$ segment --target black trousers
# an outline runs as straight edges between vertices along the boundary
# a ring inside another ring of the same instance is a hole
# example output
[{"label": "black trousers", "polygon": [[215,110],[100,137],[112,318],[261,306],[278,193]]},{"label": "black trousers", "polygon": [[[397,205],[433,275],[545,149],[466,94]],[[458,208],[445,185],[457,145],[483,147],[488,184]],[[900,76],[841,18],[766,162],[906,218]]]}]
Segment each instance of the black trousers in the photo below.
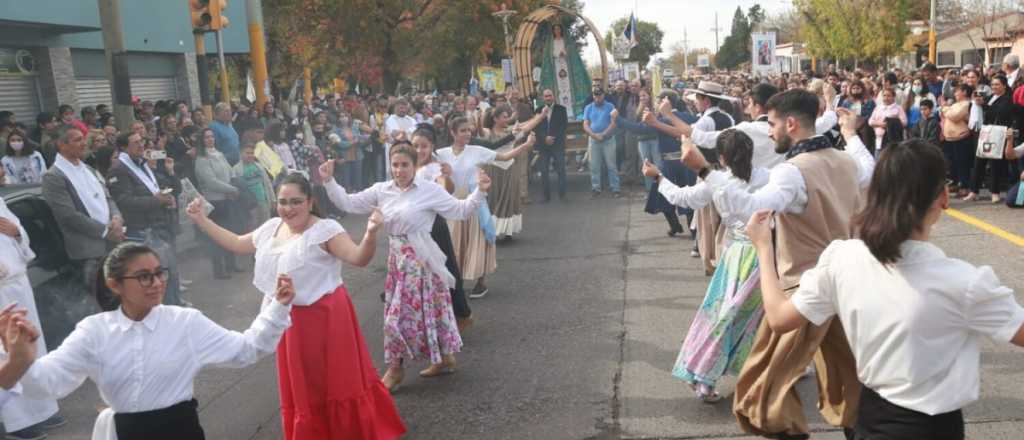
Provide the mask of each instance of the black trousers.
[{"label": "black trousers", "polygon": [[199,421],[197,410],[198,402],[193,398],[192,400],[182,402],[163,409],[134,413],[118,413],[114,415],[116,431],[119,440],[205,440],[205,435]]},{"label": "black trousers", "polygon": [[868,387],[863,387],[860,403],[857,424],[854,430],[853,440],[964,440],[965,434],[962,411],[958,410],[932,416],[898,406],[886,400]]},{"label": "black trousers", "polygon": [[457,318],[467,318],[471,316],[471,311],[464,291],[461,271],[458,265],[455,257],[454,248],[446,221],[440,216],[436,214],[431,233],[431,237],[437,244],[446,257],[446,267],[455,279],[455,286],[450,291],[454,313]]},{"label": "black trousers", "polygon": [[565,151],[564,147],[558,147],[552,146],[540,151],[540,159],[537,165],[540,167],[544,198],[546,200],[550,200],[551,196],[551,192],[550,173],[549,169],[552,162],[557,176],[557,189],[559,197],[565,198],[567,188],[566,177]]},{"label": "black trousers", "polygon": [[[992,194],[998,194],[1007,189],[1006,181],[1009,175],[1009,161],[1004,159],[991,159],[975,158],[973,168],[971,184],[971,191],[977,193],[980,191],[982,180],[985,179],[987,172],[989,177],[988,188]],[[992,170],[987,170],[988,166]]]}]

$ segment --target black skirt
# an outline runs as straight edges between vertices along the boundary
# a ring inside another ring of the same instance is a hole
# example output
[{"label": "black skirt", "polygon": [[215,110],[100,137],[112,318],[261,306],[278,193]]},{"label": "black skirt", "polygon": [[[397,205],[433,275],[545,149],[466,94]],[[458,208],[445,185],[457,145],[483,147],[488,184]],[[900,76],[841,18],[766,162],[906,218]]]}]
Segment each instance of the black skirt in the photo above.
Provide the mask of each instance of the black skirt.
[{"label": "black skirt", "polygon": [[162,409],[135,413],[116,413],[114,418],[118,440],[205,440],[205,435],[200,425],[197,410],[198,404],[196,400],[192,399]]},{"label": "black skirt", "polygon": [[864,386],[861,395],[858,418],[854,432],[853,440],[964,440],[965,434],[962,411],[958,410],[933,416],[898,406],[888,401],[869,388]]}]

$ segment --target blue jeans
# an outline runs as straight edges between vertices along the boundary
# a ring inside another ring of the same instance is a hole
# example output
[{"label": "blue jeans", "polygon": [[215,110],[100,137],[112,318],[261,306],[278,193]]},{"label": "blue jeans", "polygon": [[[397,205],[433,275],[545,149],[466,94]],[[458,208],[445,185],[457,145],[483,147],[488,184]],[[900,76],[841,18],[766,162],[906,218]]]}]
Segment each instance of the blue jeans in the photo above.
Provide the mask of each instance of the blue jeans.
[{"label": "blue jeans", "polygon": [[[658,139],[641,140],[638,141],[638,149],[641,162],[648,160],[660,169],[662,166],[662,161],[660,152],[658,146]],[[644,176],[645,188],[649,191],[654,183],[654,179]]]},{"label": "blue jeans", "polygon": [[610,190],[615,193],[620,192],[620,184],[616,162],[616,137],[610,136],[601,141],[589,138],[588,149],[590,156],[590,170],[592,191],[600,192],[602,188],[601,183],[601,167],[602,163],[607,167],[609,184]]},{"label": "blue jeans", "polygon": [[363,161],[361,158],[360,160],[348,161],[343,164],[342,165],[341,185],[350,192],[356,192],[361,190],[363,182],[362,176],[363,168]]}]

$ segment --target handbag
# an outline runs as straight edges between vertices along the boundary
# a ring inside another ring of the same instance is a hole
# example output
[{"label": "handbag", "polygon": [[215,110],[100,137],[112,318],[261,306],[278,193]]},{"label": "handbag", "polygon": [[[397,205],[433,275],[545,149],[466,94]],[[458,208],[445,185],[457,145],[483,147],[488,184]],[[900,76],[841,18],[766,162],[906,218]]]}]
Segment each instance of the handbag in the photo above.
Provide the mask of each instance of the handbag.
[{"label": "handbag", "polygon": [[983,125],[980,132],[976,152],[976,157],[986,159],[994,159],[999,160],[1003,159],[1003,155],[1008,137],[1008,132],[1007,127],[996,125]]}]

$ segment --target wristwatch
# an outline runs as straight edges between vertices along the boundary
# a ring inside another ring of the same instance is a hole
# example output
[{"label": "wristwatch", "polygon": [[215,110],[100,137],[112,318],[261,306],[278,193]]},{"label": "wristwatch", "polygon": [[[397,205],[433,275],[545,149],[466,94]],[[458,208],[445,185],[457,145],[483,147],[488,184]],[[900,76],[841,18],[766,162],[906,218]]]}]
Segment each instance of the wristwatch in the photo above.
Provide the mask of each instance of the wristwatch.
[{"label": "wristwatch", "polygon": [[704,166],[698,171],[698,175],[701,179],[705,179],[710,172],[711,168],[707,166]]}]

